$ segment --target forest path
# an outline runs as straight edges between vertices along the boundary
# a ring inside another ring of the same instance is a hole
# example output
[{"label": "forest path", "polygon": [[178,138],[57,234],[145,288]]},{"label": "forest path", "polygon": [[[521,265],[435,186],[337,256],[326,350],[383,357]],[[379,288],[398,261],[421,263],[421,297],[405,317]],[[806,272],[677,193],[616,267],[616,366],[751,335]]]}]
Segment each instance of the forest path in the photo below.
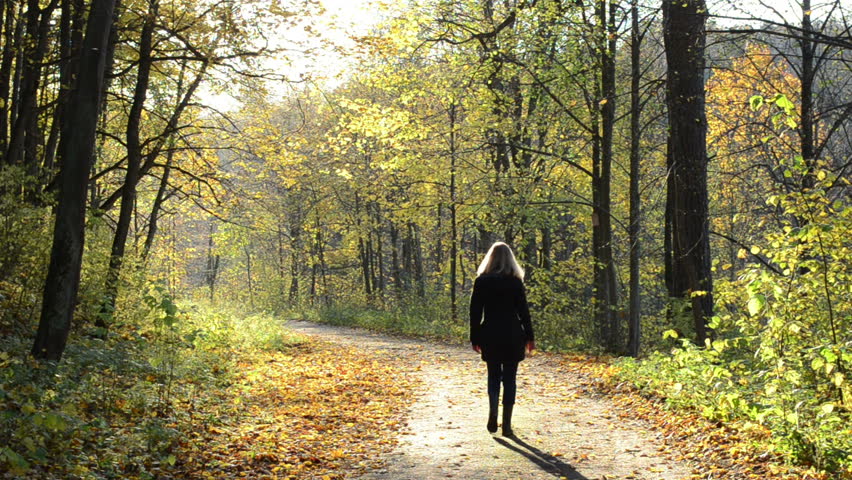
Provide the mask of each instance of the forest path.
[{"label": "forest path", "polygon": [[472,350],[455,345],[387,336],[360,330],[298,321],[287,323],[293,331],[357,349],[385,352],[398,359],[400,370],[419,379],[420,387],[411,400],[405,429],[395,450],[385,459],[385,468],[364,474],[362,480],[420,480],[446,478],[473,480],[499,479],[640,480],[677,480],[690,478],[692,470],[689,465],[666,456],[663,439],[641,422],[627,419],[615,412],[616,407],[607,398],[589,391],[577,375],[562,365],[557,356],[537,353],[521,363],[518,375],[518,396],[513,421],[516,439],[489,434],[485,428],[487,416],[486,366]]}]

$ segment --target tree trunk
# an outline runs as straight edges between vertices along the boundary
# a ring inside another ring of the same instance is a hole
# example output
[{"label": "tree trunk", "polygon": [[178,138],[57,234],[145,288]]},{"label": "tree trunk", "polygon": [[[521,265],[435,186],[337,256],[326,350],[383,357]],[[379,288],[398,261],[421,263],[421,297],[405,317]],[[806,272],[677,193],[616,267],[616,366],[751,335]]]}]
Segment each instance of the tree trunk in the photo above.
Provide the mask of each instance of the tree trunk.
[{"label": "tree trunk", "polygon": [[37,358],[59,361],[65,348],[77,299],[84,241],[85,212],[88,177],[92,162],[105,68],[105,54],[113,17],[114,0],[93,0],[86,28],[77,83],[69,100],[69,112],[62,129],[62,135],[65,139],[60,155],[59,193],[50,263],[45,284],[40,322],[31,353]]},{"label": "tree trunk", "polygon": [[83,18],[85,6],[83,0],[61,0],[59,64],[59,88],[57,94],[56,105],[50,127],[49,137],[45,148],[43,165],[45,178],[42,179],[44,184],[51,183],[47,175],[52,175],[55,168],[55,158],[57,151],[62,117],[65,113],[71,81],[76,75],[76,61],[82,41]]},{"label": "tree trunk", "polygon": [[13,63],[19,46],[22,22],[18,18],[17,5],[20,3],[15,0],[3,0],[3,40],[2,59],[0,59],[0,101],[0,153],[4,154],[0,161],[0,165],[12,163],[5,156],[8,146],[9,127],[13,101],[11,94],[12,74]]},{"label": "tree trunk", "polygon": [[174,153],[174,150],[169,150],[166,157],[166,161],[164,165],[159,187],[152,205],[148,228],[141,257],[143,262],[147,260],[154,243],[158,229],[158,224],[159,216],[162,206],[166,199],[166,192],[168,185]]},{"label": "tree trunk", "polygon": [[665,0],[663,4],[665,49],[668,66],[667,93],[671,141],[673,193],[673,229],[674,275],[685,275],[686,289],[674,292],[690,302],[697,344],[703,345],[708,336],[707,322],[712,315],[712,279],[710,269],[706,136],[707,123],[705,114],[704,65],[706,6],[704,0],[686,0],[675,2]]},{"label": "tree trunk", "polygon": [[[246,245],[243,247],[246,258],[246,271],[247,287],[249,295],[249,303],[250,309],[254,310],[254,290],[252,266],[251,250],[250,245]],[[294,281],[296,281],[296,277],[294,277]]]},{"label": "tree trunk", "polygon": [[207,251],[207,263],[205,273],[205,278],[209,291],[209,299],[212,303],[215,298],[215,287],[218,274],[218,270],[220,262],[220,255],[214,253],[214,236],[215,230],[214,223],[211,221],[209,228]]},{"label": "tree trunk", "polygon": [[436,208],[436,229],[437,235],[434,252],[435,266],[435,272],[442,272],[444,268],[443,236],[443,220],[444,212],[443,203],[439,202]]},{"label": "tree trunk", "polygon": [[400,300],[402,296],[402,272],[400,266],[400,257],[398,245],[399,238],[397,226],[391,222],[389,229],[391,248],[391,274],[393,278],[394,288],[395,293]]},{"label": "tree trunk", "polygon": [[630,135],[631,139],[630,154],[629,192],[630,209],[628,232],[630,249],[629,272],[628,348],[629,356],[638,357],[640,349],[641,330],[640,275],[640,203],[639,190],[640,168],[640,142],[641,138],[640,119],[641,115],[640,88],[640,58],[642,37],[640,30],[638,7],[638,0],[632,0],[631,9],[631,111]]},{"label": "tree trunk", "polygon": [[417,293],[420,298],[425,298],[425,284],[423,258],[423,251],[421,243],[421,237],[417,225],[413,222],[409,222],[409,235],[411,236],[413,244],[413,250],[412,254],[413,256],[415,280],[417,284]]},{"label": "tree trunk", "polygon": [[363,238],[359,236],[359,255],[361,266],[363,282],[364,292],[368,301],[372,298],[372,286],[370,278],[369,261],[368,257],[369,253],[366,248],[366,244]]},{"label": "tree trunk", "polygon": [[457,211],[456,198],[457,194],[456,187],[456,164],[457,160],[456,143],[456,119],[457,107],[455,103],[451,103],[448,112],[450,124],[449,146],[450,152],[450,230],[450,295],[451,305],[450,318],[451,322],[456,323],[458,318],[457,278],[458,274],[457,269],[458,252]]},{"label": "tree trunk", "polygon": [[611,167],[613,159],[613,140],[615,121],[615,59],[616,37],[614,16],[616,4],[600,0],[597,7],[599,41],[601,46],[601,81],[600,128],[598,154],[593,170],[593,250],[596,273],[595,298],[595,307],[596,319],[601,335],[602,344],[608,352],[617,352],[620,348],[620,319],[617,313],[617,292],[612,247],[611,206],[610,192],[611,178]]},{"label": "tree trunk", "polygon": [[809,190],[813,188],[815,184],[814,172],[815,166],[815,129],[813,91],[814,87],[815,71],[814,59],[816,46],[813,40],[814,33],[811,18],[811,0],[802,0],[802,29],[800,42],[801,50],[801,63],[800,94],[801,98],[800,117],[800,153],[807,169],[802,177],[802,189]]},{"label": "tree trunk", "polygon": [[406,223],[406,232],[401,243],[402,250],[401,254],[402,258],[401,274],[401,278],[403,290],[407,293],[411,291],[411,285],[412,275],[414,271],[413,258],[413,244],[414,240],[412,236],[412,230],[410,227],[410,223]]},{"label": "tree trunk", "polygon": [[141,119],[148,90],[152,63],[153,33],[158,14],[159,0],[151,0],[140,35],[138,70],[132,105],[129,111],[126,130],[127,167],[122,193],[120,210],[112,245],[108,271],[106,277],[104,299],[97,322],[100,327],[106,327],[114,312],[122,263],[124,259],[126,243],[129,232],[136,199],[136,186],[139,182],[142,159],[142,146],[140,140]]},{"label": "tree trunk", "polygon": [[328,301],[328,292],[329,292],[327,280],[327,266],[325,258],[325,243],[322,231],[322,225],[320,219],[319,213],[316,213],[315,221],[316,233],[316,242],[317,256],[320,268],[320,275],[322,290],[322,297],[326,304]]},{"label": "tree trunk", "polygon": [[28,0],[26,18],[26,37],[24,59],[21,68],[19,105],[17,108],[18,114],[13,124],[6,156],[6,162],[12,164],[24,164],[29,174],[37,176],[40,172],[40,160],[37,149],[41,142],[42,134],[38,124],[38,97],[41,81],[43,60],[48,47],[50,20],[53,11],[58,4],[58,0],[53,0],[42,10],[39,6],[39,0]]},{"label": "tree trunk", "polygon": [[551,227],[549,225],[541,228],[541,234],[542,239],[541,244],[541,252],[539,264],[540,267],[548,271],[552,269],[553,236]]},{"label": "tree trunk", "polygon": [[288,301],[291,306],[295,306],[299,302],[300,278],[300,260],[296,250],[292,248],[290,258],[290,278],[291,276],[290,286],[288,294]]},{"label": "tree trunk", "polygon": [[382,300],[384,295],[386,285],[383,248],[384,244],[382,234],[382,222],[380,208],[377,202],[373,204],[375,215],[374,219],[375,225],[374,231],[375,237],[375,251],[373,267],[373,274],[374,282],[380,294],[380,300]]}]

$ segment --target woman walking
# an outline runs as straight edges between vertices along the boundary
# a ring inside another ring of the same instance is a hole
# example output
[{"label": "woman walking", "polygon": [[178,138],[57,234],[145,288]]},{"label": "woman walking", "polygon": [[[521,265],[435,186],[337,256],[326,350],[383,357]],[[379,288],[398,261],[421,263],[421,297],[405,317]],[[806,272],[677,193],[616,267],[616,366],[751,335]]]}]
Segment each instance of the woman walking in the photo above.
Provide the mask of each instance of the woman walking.
[{"label": "woman walking", "polygon": [[509,246],[501,241],[492,245],[478,268],[470,303],[470,339],[473,348],[487,364],[488,378],[489,412],[487,427],[489,432],[496,432],[498,404],[501,382],[503,386],[503,412],[502,435],[512,436],[511,418],[516,395],[516,378],[518,363],[524,359],[526,350],[532,351],[535,347],[533,333],[523,280],[524,272],[517,262]]}]

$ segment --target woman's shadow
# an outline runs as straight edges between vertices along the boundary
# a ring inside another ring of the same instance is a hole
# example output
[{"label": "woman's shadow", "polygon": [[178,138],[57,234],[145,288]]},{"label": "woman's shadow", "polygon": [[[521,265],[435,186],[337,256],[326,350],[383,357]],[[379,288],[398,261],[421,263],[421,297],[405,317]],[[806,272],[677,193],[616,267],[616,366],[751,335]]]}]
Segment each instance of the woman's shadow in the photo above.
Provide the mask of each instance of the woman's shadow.
[{"label": "woman's shadow", "polygon": [[569,464],[564,462],[558,458],[542,451],[537,448],[530,445],[515,435],[508,437],[493,437],[495,441],[503,446],[524,456],[543,471],[554,474],[554,476],[563,477],[569,480],[588,480],[588,478],[579,473]]}]

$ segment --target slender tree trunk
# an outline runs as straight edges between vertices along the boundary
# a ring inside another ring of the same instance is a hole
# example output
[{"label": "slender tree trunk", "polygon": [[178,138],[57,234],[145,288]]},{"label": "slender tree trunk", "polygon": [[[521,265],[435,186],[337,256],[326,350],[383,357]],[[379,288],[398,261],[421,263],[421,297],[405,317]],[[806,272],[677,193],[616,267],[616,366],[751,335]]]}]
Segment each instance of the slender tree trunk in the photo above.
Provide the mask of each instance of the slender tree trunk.
[{"label": "slender tree trunk", "polygon": [[373,296],[370,300],[371,302],[380,296],[380,288],[378,284],[378,279],[376,275],[376,262],[374,245],[373,240],[373,232],[372,230],[368,232],[366,243],[366,256],[369,280],[372,287]]},{"label": "slender tree trunk", "polygon": [[408,222],[406,225],[406,232],[402,240],[402,250],[401,254],[402,258],[401,275],[402,285],[404,292],[410,292],[411,288],[411,284],[413,269],[413,251],[412,249],[414,240],[412,237],[412,230]]},{"label": "slender tree trunk", "polygon": [[220,260],[220,255],[214,253],[214,239],[215,227],[213,222],[210,222],[209,229],[207,251],[207,263],[205,273],[205,278],[209,291],[209,299],[212,303],[215,298],[215,288]]},{"label": "slender tree trunk", "polygon": [[376,284],[383,297],[386,289],[386,281],[384,259],[384,247],[382,222],[380,207],[378,203],[374,203],[375,219],[376,256],[375,254],[376,261],[374,273]]},{"label": "slender tree trunk", "polygon": [[28,0],[26,18],[26,50],[21,70],[20,91],[18,114],[13,124],[6,157],[8,163],[25,165],[29,174],[38,176],[40,168],[40,159],[37,151],[42,134],[38,124],[38,95],[40,90],[43,60],[48,47],[50,20],[53,11],[58,4],[58,0],[53,0],[42,10],[39,5],[39,0]]},{"label": "slender tree trunk", "polygon": [[277,252],[276,261],[277,265],[278,277],[280,284],[280,293],[283,298],[284,295],[284,286],[286,283],[287,273],[286,264],[287,260],[285,244],[285,237],[283,227],[283,219],[279,218],[276,223],[276,230]]},{"label": "slender tree trunk", "polygon": [[417,286],[417,293],[420,298],[425,298],[425,284],[423,258],[423,251],[421,243],[421,237],[417,226],[414,222],[409,222],[409,233],[413,241],[413,251],[414,273]]},{"label": "slender tree trunk", "polygon": [[166,159],[159,185],[154,201],[152,205],[148,228],[141,257],[143,261],[146,261],[153,246],[158,229],[158,224],[159,216],[162,206],[166,199],[166,193],[168,185],[174,153],[172,149],[166,154]]},{"label": "slender tree trunk", "polygon": [[450,319],[454,324],[458,321],[457,277],[458,273],[457,271],[458,249],[457,214],[456,169],[457,156],[456,147],[456,119],[457,107],[455,103],[452,103],[449,108],[450,133],[449,138],[450,159],[451,163],[450,168],[450,226],[451,230],[450,261],[450,294],[451,306]]},{"label": "slender tree trunk", "polygon": [[327,296],[329,291],[327,281],[327,274],[326,276],[327,267],[325,257],[324,239],[322,233],[322,225],[320,219],[319,213],[316,213],[315,221],[316,233],[316,237],[315,239],[316,243],[317,257],[319,262],[322,291],[322,297],[327,304]]},{"label": "slender tree trunk", "polygon": [[[246,245],[243,247],[246,258],[246,273],[247,287],[249,295],[249,303],[250,309],[254,310],[254,286],[253,282],[252,261],[251,250],[250,245]],[[294,277],[294,282],[297,282],[297,277]]]},{"label": "slender tree trunk", "polygon": [[105,66],[105,54],[113,17],[114,0],[93,0],[87,23],[78,78],[69,102],[69,113],[61,133],[65,140],[60,155],[59,193],[50,263],[45,285],[40,322],[31,353],[37,358],[59,361],[65,348],[77,299],[84,241],[85,212],[88,177],[92,162]]},{"label": "slender tree trunk", "polygon": [[553,239],[552,230],[550,226],[546,226],[541,229],[542,242],[541,255],[539,265],[549,272],[552,268],[552,261]]},{"label": "slender tree trunk", "polygon": [[[443,274],[445,268],[444,263],[443,238],[444,240],[444,210],[443,203],[439,201],[436,210],[436,229],[437,235],[434,252],[435,267],[435,271]],[[436,276],[439,286],[443,283],[443,275],[438,275]]]},{"label": "slender tree trunk", "polygon": [[[670,134],[667,139],[666,154],[666,195],[664,219],[664,244],[663,248],[664,274],[664,281],[669,298],[674,298],[678,297],[677,291],[681,289],[675,287],[675,272],[673,238],[673,230],[674,212],[673,214],[674,201],[673,197],[674,191],[672,148],[672,140]],[[671,325],[673,312],[670,305],[666,312]]]},{"label": "slender tree trunk", "polygon": [[595,268],[595,315],[601,337],[602,344],[607,351],[616,352],[620,349],[620,319],[617,313],[617,295],[612,248],[611,203],[610,195],[611,169],[613,158],[613,139],[615,119],[615,57],[616,37],[614,15],[617,6],[604,0],[599,0],[596,11],[599,32],[601,76],[600,81],[600,133],[596,141],[597,151],[593,153],[593,248]]},{"label": "slender tree trunk", "polygon": [[12,163],[4,156],[8,148],[10,117],[12,111],[10,107],[14,102],[11,95],[12,69],[19,43],[21,22],[19,21],[17,7],[19,2],[15,0],[3,0],[3,41],[2,58],[0,58],[0,103],[0,153],[4,154],[0,161],[0,165]]},{"label": "slender tree trunk", "polygon": [[300,282],[303,269],[303,264],[300,258],[303,250],[302,236],[304,232],[304,213],[300,205],[290,215],[289,237],[290,235],[290,273],[291,279],[288,300],[291,305],[296,305],[300,297]]},{"label": "slender tree trunk", "polygon": [[800,107],[800,153],[805,164],[806,170],[802,180],[802,189],[811,190],[815,184],[814,172],[816,159],[815,154],[815,128],[813,95],[815,75],[815,52],[816,46],[813,40],[814,33],[811,18],[812,13],[811,6],[811,0],[802,0],[802,29],[800,41],[801,53]]},{"label": "slender tree trunk", "polygon": [[[165,133],[168,135],[166,159],[163,170],[159,187],[152,206],[148,230],[143,250],[142,257],[143,261],[146,261],[156,236],[158,228],[159,213],[167,196],[166,193],[168,186],[175,150],[175,133]],[[186,63],[183,63],[176,88],[179,96],[182,93],[184,84]],[[179,108],[180,100],[177,107],[175,108]]]},{"label": "slender tree trunk", "polygon": [[295,306],[299,300],[300,280],[300,260],[298,257],[296,249],[291,250],[290,263],[291,267],[290,276],[291,276],[290,287],[288,295],[288,300],[291,306]]},{"label": "slender tree trunk", "polygon": [[136,187],[140,178],[140,169],[142,161],[142,147],[140,139],[141,118],[148,90],[152,63],[153,33],[158,14],[159,0],[150,0],[149,9],[144,21],[140,37],[138,70],[132,105],[128,114],[126,133],[127,167],[122,193],[120,210],[112,245],[109,266],[106,277],[104,299],[97,322],[98,326],[105,328],[112,317],[114,311],[122,265],[136,198]]},{"label": "slender tree trunk", "polygon": [[402,274],[400,266],[400,262],[398,244],[399,238],[397,226],[391,222],[389,229],[390,240],[391,244],[391,274],[393,278],[394,286],[394,290],[399,300],[402,295]]},{"label": "slender tree trunk", "polygon": [[[76,75],[76,60],[79,54],[79,49],[82,42],[83,15],[85,6],[83,0],[61,0],[60,35],[59,88],[57,93],[56,106],[51,124],[48,140],[45,147],[43,167],[46,175],[52,175],[55,168],[55,156],[58,148],[60,128],[62,123],[62,117],[65,113],[71,81]],[[48,184],[48,178],[44,178],[43,183]]]},{"label": "slender tree trunk", "polygon": [[687,299],[691,307],[697,344],[703,345],[708,336],[707,322],[712,315],[712,280],[710,266],[706,136],[707,125],[705,111],[704,75],[705,23],[707,12],[704,0],[684,0],[676,2],[665,0],[663,4],[665,49],[668,68],[667,85],[668,89],[669,129],[671,137],[673,172],[673,238],[675,275],[685,275],[687,289],[675,293]]},{"label": "slender tree trunk", "polygon": [[640,202],[639,191],[640,169],[640,143],[641,137],[640,120],[641,116],[640,87],[640,57],[642,36],[640,30],[638,0],[632,0],[631,9],[631,112],[630,133],[631,137],[629,185],[630,216],[628,228],[630,251],[629,280],[628,344],[628,353],[634,357],[638,357],[640,349],[641,329],[640,276]]},{"label": "slender tree trunk", "polygon": [[366,247],[363,237],[359,237],[359,255],[361,266],[363,282],[364,292],[368,301],[372,298],[372,291],[370,277],[368,253]]}]

